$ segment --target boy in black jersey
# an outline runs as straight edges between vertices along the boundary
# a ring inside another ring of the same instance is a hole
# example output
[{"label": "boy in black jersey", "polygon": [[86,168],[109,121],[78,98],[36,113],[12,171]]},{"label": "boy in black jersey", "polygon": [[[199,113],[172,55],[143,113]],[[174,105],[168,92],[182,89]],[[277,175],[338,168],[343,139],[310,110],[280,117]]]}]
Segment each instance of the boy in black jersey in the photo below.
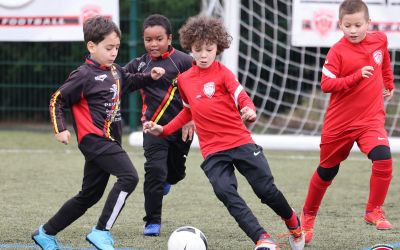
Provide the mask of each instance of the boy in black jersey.
[{"label": "boy in black jersey", "polygon": [[71,73],[67,80],[52,96],[50,103],[50,114],[54,129],[56,139],[61,143],[68,144],[71,136],[66,127],[63,112],[64,108],[70,108],[74,119],[74,127],[78,142],[78,146],[85,157],[84,175],[81,191],[75,196],[67,201],[47,223],[39,227],[32,235],[32,239],[43,249],[60,249],[55,235],[64,229],[84,214],[86,210],[98,202],[103,194],[110,176],[116,176],[117,180],[109,194],[97,224],[85,238],[98,249],[108,250],[113,248],[114,242],[110,230],[122,209],[128,196],[132,193],[138,182],[138,175],[128,156],[121,146],[121,135],[122,129],[120,107],[122,94],[131,92],[154,80],[161,78],[165,70],[161,68],[155,68],[150,72],[146,73],[128,74],[120,67],[113,63],[116,58],[120,44],[121,32],[113,21],[101,16],[96,16],[87,20],[83,26],[85,44],[90,54],[86,58],[85,63]]},{"label": "boy in black jersey", "polygon": [[[172,29],[169,20],[164,16],[157,14],[148,16],[143,24],[143,33],[144,45],[147,53],[133,60],[124,67],[131,73],[143,73],[150,72],[153,68],[158,66],[165,69],[165,75],[160,79],[140,89],[143,101],[141,122],[151,121],[164,125],[173,119],[183,108],[182,101],[177,88],[176,82],[177,76],[191,67],[193,61],[192,57],[183,52],[177,50],[171,46],[172,38]],[[190,123],[176,133],[164,138],[157,137],[150,134],[143,134],[143,145],[146,161],[144,165],[145,173],[144,190],[146,215],[144,218],[145,223],[144,236],[159,236],[161,227],[161,219],[163,195],[167,194],[171,185],[175,184],[184,178],[186,168],[185,164],[187,155],[191,144],[191,140],[193,132],[193,125]]]}]

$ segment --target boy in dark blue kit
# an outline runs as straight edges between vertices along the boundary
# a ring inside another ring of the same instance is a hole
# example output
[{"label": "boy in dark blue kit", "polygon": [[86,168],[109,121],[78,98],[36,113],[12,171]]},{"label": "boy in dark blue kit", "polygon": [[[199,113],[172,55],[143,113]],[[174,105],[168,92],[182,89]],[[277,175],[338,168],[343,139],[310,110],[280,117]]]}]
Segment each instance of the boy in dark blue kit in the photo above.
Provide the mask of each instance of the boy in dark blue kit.
[{"label": "boy in dark blue kit", "polygon": [[72,72],[67,80],[52,96],[50,103],[50,116],[53,124],[56,139],[61,143],[68,144],[71,136],[66,127],[63,112],[64,108],[71,108],[74,120],[74,128],[77,136],[78,146],[85,157],[84,176],[81,191],[75,196],[68,200],[48,222],[38,228],[32,235],[32,239],[44,250],[60,249],[55,235],[64,229],[84,214],[86,210],[98,202],[104,193],[110,175],[116,176],[117,180],[109,194],[97,224],[85,238],[98,249],[106,250],[113,249],[114,242],[110,231],[124,205],[127,198],[134,190],[138,182],[138,175],[128,156],[121,146],[121,135],[122,129],[120,107],[122,94],[132,92],[155,79],[159,79],[165,73],[163,68],[155,68],[149,73],[128,74],[120,67],[113,63],[116,58],[120,44],[121,33],[118,27],[110,19],[100,16],[96,16],[87,20],[83,27],[85,43],[90,54],[79,68]]},{"label": "boy in dark blue kit", "polygon": [[[176,82],[177,76],[191,67],[193,60],[191,56],[172,47],[172,29],[169,20],[164,16],[157,14],[153,14],[146,18],[143,24],[143,35],[144,45],[147,53],[133,60],[124,67],[131,73],[144,73],[149,72],[155,67],[161,67],[165,69],[165,74],[163,78],[145,86],[140,90],[143,99],[142,116],[142,122],[153,121],[163,125],[167,124],[171,120],[182,110],[183,106]],[[161,219],[163,195],[167,194],[171,185],[176,184],[184,178],[186,168],[185,164],[187,155],[191,144],[191,140],[186,140],[187,138],[191,139],[193,132],[193,125],[190,123],[176,133],[164,138],[157,137],[150,134],[143,134],[143,145],[146,161],[144,165],[145,173],[144,190],[146,215],[144,218],[145,223],[144,236],[159,236],[161,228]]]}]

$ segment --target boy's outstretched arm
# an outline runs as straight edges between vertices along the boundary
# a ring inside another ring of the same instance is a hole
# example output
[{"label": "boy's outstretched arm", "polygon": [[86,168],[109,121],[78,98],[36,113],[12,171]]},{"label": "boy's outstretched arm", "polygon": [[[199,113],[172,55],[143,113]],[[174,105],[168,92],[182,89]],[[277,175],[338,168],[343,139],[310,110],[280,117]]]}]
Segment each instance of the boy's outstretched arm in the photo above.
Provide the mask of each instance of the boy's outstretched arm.
[{"label": "boy's outstretched arm", "polygon": [[161,78],[165,73],[165,69],[160,67],[153,67],[151,71],[151,76],[153,80],[157,80]]},{"label": "boy's outstretched arm", "polygon": [[241,117],[244,122],[250,122],[250,123],[255,121],[256,119],[256,111],[251,108],[247,106],[245,106],[240,110],[241,114]]},{"label": "boy's outstretched arm", "polygon": [[143,124],[143,129],[144,133],[149,133],[153,135],[158,136],[163,133],[163,126],[159,125],[156,123],[152,121],[148,121]]},{"label": "boy's outstretched arm", "polygon": [[70,132],[67,130],[65,130],[59,133],[55,134],[55,139],[56,137],[57,141],[66,145],[68,145],[70,140],[71,136]]},{"label": "boy's outstretched arm", "polygon": [[193,120],[189,122],[182,127],[182,140],[184,141],[191,140],[193,139],[193,135],[195,130],[195,128]]}]

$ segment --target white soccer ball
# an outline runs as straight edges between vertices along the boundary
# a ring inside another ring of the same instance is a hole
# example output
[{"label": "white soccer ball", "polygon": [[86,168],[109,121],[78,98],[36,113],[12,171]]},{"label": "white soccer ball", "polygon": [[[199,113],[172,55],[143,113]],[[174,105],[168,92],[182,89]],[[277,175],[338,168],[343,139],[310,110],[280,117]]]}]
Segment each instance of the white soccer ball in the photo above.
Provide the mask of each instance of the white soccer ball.
[{"label": "white soccer ball", "polygon": [[168,250],[206,250],[208,249],[208,245],[207,240],[204,234],[198,229],[194,227],[188,226],[184,226],[175,230],[170,236],[168,242]]}]

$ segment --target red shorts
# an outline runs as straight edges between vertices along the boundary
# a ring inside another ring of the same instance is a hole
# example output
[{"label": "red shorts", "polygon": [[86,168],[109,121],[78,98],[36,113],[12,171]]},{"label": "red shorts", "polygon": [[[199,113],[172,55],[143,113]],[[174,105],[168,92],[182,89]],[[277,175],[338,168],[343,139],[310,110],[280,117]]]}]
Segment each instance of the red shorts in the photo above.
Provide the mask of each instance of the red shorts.
[{"label": "red shorts", "polygon": [[347,158],[353,146],[354,142],[357,142],[357,144],[360,149],[364,154],[368,155],[371,150],[377,146],[384,145],[389,147],[389,143],[387,133],[385,129],[377,127],[378,128],[368,128],[364,130],[358,130],[346,131],[337,136],[325,135],[321,135],[320,152],[320,161],[319,165],[323,167],[328,168],[333,167],[337,165]]}]

